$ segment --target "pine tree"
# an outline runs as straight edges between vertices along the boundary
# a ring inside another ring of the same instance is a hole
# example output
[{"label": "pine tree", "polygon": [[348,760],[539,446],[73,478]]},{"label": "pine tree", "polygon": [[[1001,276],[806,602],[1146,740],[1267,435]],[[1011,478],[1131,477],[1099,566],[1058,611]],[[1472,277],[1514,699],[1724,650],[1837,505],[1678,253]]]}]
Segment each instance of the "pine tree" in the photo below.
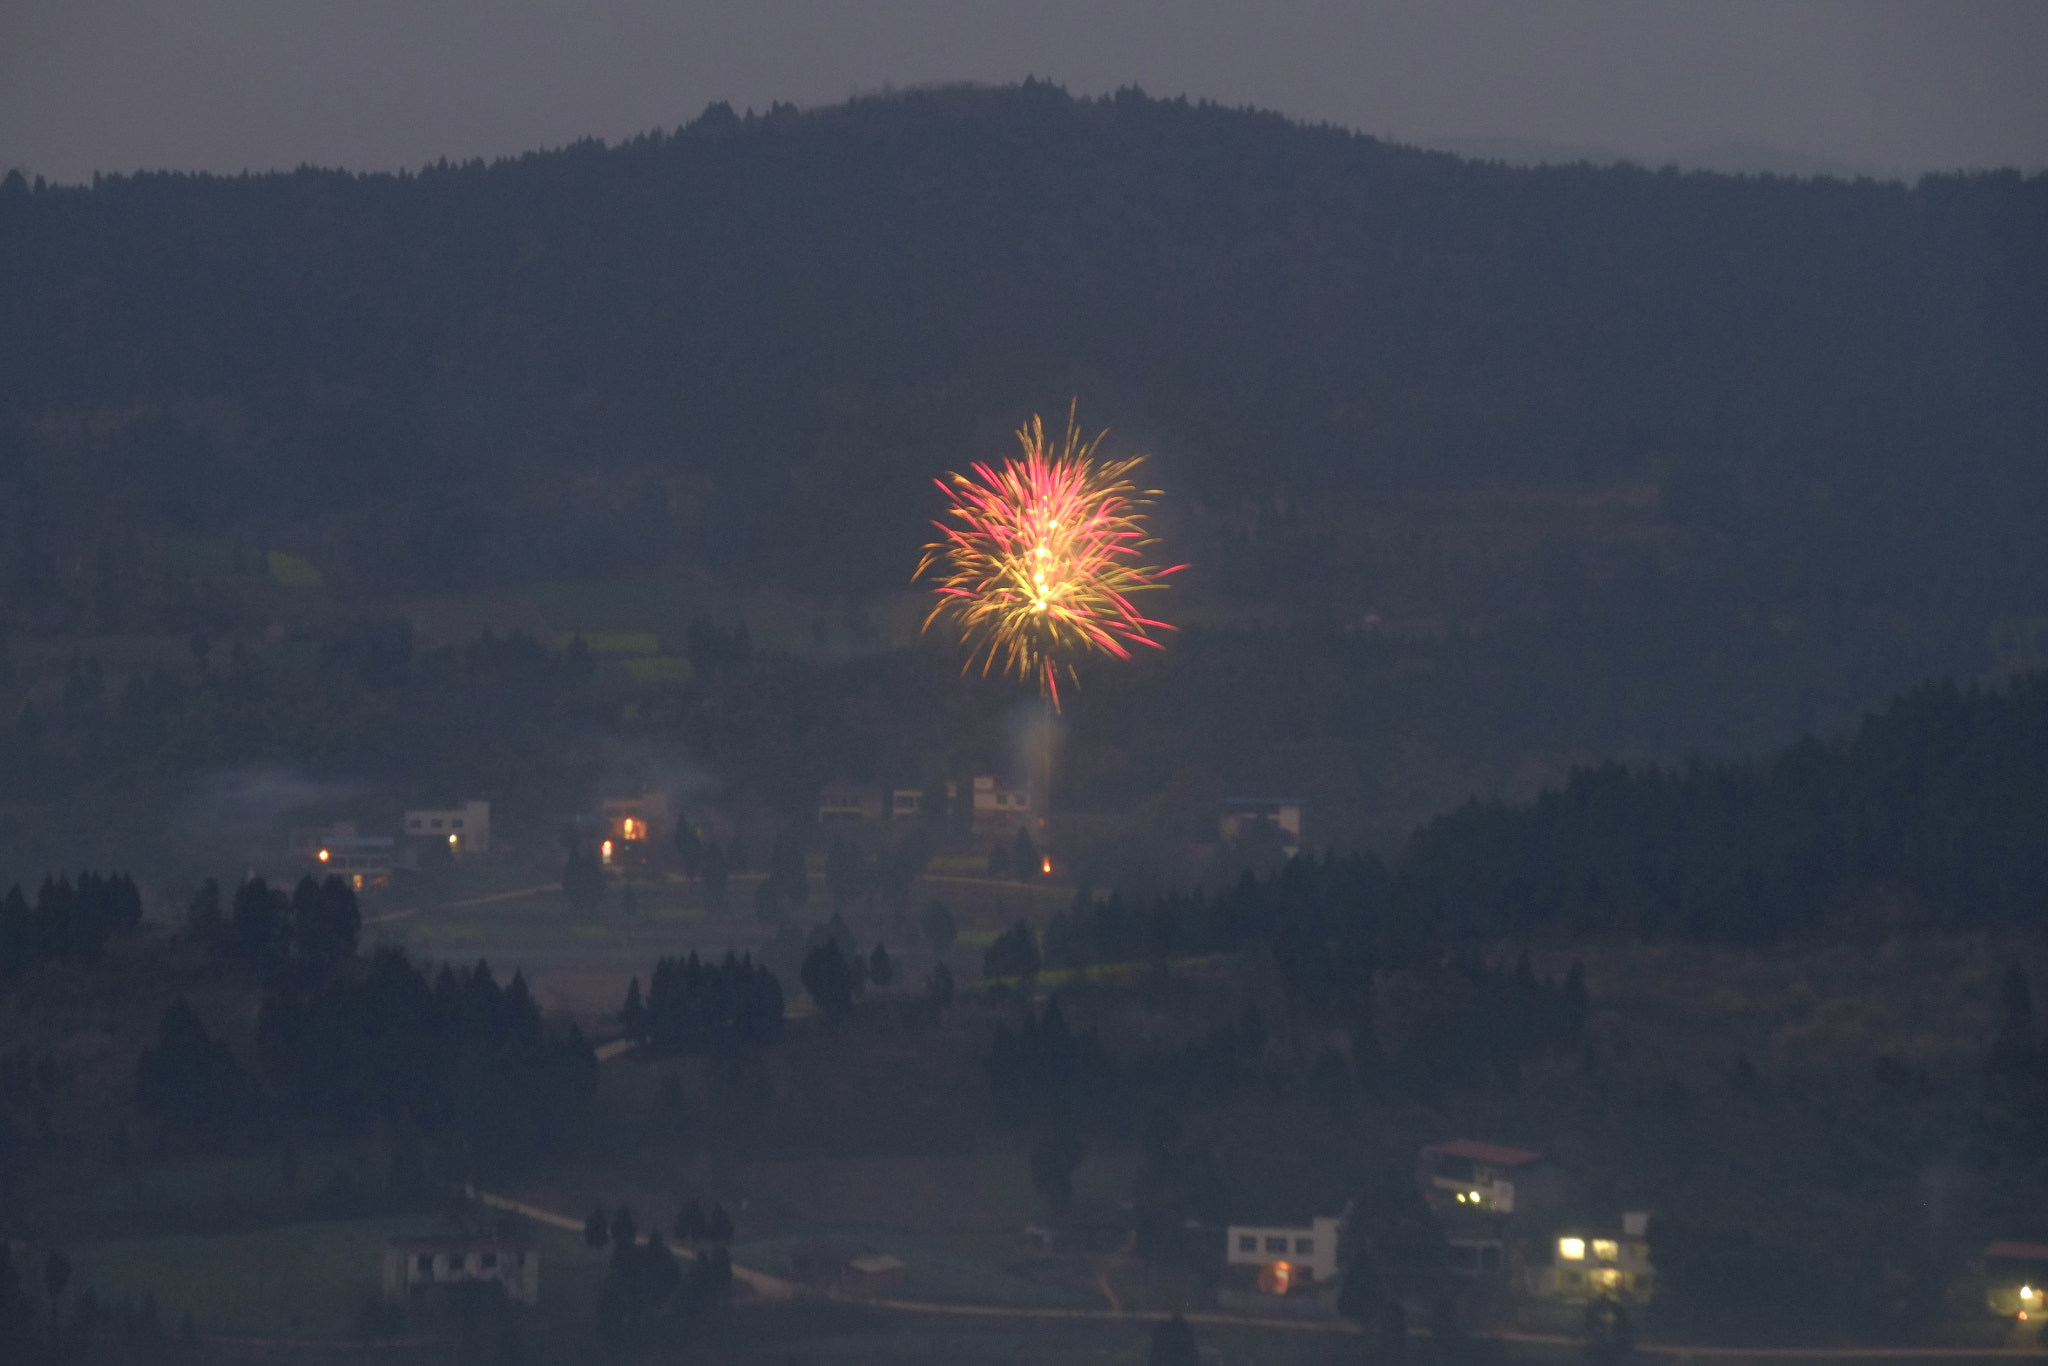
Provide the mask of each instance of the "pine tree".
[{"label": "pine tree", "polygon": [[1200,1366],[1200,1350],[1192,1327],[1181,1314],[1177,1313],[1170,1318],[1155,1325],[1151,1335],[1147,1366]]},{"label": "pine tree", "polygon": [[629,988],[618,1018],[626,1037],[638,1041],[645,1041],[649,1034],[649,1015],[642,998],[640,984],[636,975],[629,981]]},{"label": "pine tree", "polygon": [[698,877],[704,865],[706,854],[705,843],[687,819],[676,822],[673,841],[683,873],[688,877]]}]

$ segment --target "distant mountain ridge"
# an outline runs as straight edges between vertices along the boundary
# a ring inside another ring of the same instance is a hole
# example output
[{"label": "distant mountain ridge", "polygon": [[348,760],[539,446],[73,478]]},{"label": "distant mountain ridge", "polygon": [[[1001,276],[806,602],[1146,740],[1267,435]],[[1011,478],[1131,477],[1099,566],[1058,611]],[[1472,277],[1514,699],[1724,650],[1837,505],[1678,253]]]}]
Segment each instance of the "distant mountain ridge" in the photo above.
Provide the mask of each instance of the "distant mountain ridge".
[{"label": "distant mountain ridge", "polygon": [[[1624,166],[1512,170],[1250,112],[1124,93],[1091,101],[1033,82],[1014,88],[926,90],[742,117],[719,105],[675,133],[399,175],[133,176],[75,189],[0,186],[0,618],[31,622],[59,580],[84,601],[97,554],[152,563],[154,537],[244,538],[303,554],[341,594],[375,600],[580,575],[680,573],[830,592],[900,586],[931,514],[930,476],[1006,449],[1015,422],[1081,396],[1083,420],[1156,455],[1167,529],[1196,564],[1189,594],[1254,599],[1284,611],[1474,623],[1571,606],[1579,592],[1655,573],[1789,617],[1905,621],[1942,637],[1907,677],[1934,671],[1996,621],[2048,612],[2048,177],[1932,176],[1913,185],[1679,175]],[[1487,490],[1593,490],[1648,487],[1638,525],[1593,531],[1558,521],[1418,523],[1411,500]]]},{"label": "distant mountain ridge", "polygon": [[1849,181],[1862,179],[1906,183],[1914,178],[1898,170],[1759,144],[1730,143],[1691,148],[1663,158],[1622,152],[1606,147],[1518,137],[1475,137],[1429,140],[1418,145],[1478,161],[1528,168],[1584,164],[1596,166],[1628,165],[1655,170],[1668,165],[1685,172],[1701,171],[1727,175],[1766,175],[1803,178],[1820,177]]}]

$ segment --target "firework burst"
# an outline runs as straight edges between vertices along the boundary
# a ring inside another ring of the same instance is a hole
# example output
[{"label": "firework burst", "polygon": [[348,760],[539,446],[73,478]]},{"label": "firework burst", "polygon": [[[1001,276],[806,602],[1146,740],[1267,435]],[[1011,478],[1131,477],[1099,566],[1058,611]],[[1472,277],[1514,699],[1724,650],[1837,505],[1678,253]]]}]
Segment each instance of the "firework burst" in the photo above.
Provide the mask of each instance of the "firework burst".
[{"label": "firework burst", "polygon": [[948,499],[947,520],[934,523],[942,538],[927,546],[915,578],[937,569],[936,601],[924,628],[945,617],[956,623],[968,648],[967,669],[979,658],[985,675],[997,668],[1037,682],[1056,710],[1059,706],[1059,674],[1075,677],[1074,659],[1094,652],[1128,660],[1133,645],[1161,648],[1150,632],[1175,628],[1138,612],[1132,598],[1165,587],[1167,576],[1186,566],[1161,569],[1149,563],[1145,552],[1155,543],[1144,533],[1144,514],[1158,491],[1139,489],[1130,478],[1144,456],[1098,462],[1094,455],[1101,438],[1081,439],[1071,409],[1065,438],[1056,448],[1047,441],[1042,422],[1036,415],[1017,433],[1023,452],[996,469],[976,463],[970,476],[956,473],[936,482]]}]

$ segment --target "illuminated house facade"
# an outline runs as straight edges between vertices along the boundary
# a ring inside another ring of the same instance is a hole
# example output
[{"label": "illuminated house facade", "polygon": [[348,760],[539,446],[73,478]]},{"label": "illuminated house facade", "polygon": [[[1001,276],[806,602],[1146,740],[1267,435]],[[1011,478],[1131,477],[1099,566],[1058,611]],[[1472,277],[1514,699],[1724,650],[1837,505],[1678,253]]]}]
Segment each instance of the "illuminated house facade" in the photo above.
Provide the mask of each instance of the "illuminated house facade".
[{"label": "illuminated house facade", "polygon": [[530,1306],[538,1303],[539,1252],[525,1243],[498,1238],[394,1240],[386,1243],[383,1255],[382,1293],[386,1302],[403,1304],[431,1296],[436,1290],[482,1283],[500,1284],[508,1300]]},{"label": "illuminated house facade", "polygon": [[451,852],[459,857],[489,853],[491,846],[490,804],[486,801],[470,800],[455,808],[408,810],[403,815],[404,834],[409,841],[445,842]]},{"label": "illuminated house facade", "polygon": [[1565,1194],[1563,1174],[1538,1152],[1485,1142],[1457,1139],[1422,1148],[1416,1178],[1426,1201],[1439,1214],[1482,1214],[1508,1219],[1553,1211],[1563,1206]]},{"label": "illuminated house facade", "polygon": [[607,866],[645,864],[651,860],[659,842],[668,838],[673,830],[666,793],[656,793],[608,799],[601,803],[602,834],[599,844],[600,862]]},{"label": "illuminated house facade", "polygon": [[1338,1235],[1340,1216],[1313,1218],[1308,1224],[1275,1226],[1231,1225],[1226,1230],[1226,1265],[1255,1268],[1259,1289],[1267,1294],[1286,1294],[1300,1286],[1334,1281],[1338,1274]]},{"label": "illuminated house facade", "polygon": [[1623,1214],[1620,1229],[1573,1226],[1562,1227],[1540,1252],[1523,1270],[1522,1291],[1533,1300],[1579,1306],[1601,1302],[1632,1306],[1648,1304],[1654,1294],[1655,1278],[1647,1236],[1649,1213],[1638,1211]]},{"label": "illuminated house facade", "polygon": [[1986,1305],[1992,1314],[2030,1326],[2048,1321],[2048,1244],[2007,1241],[1999,1241],[1988,1245],[1983,1253]]},{"label": "illuminated house facade", "polygon": [[342,820],[325,827],[302,827],[291,831],[289,848],[294,855],[306,859],[316,874],[341,876],[357,889],[387,883],[391,872],[396,841],[388,836],[362,836],[354,821]]}]

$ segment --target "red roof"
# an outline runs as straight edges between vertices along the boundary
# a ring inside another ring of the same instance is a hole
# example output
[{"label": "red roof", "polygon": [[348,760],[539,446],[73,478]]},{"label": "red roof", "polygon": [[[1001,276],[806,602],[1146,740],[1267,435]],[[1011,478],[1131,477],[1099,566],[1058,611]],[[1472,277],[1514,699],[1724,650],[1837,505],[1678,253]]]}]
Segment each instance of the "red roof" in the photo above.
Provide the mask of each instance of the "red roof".
[{"label": "red roof", "polygon": [[1512,1168],[1542,1160],[1542,1155],[1536,1152],[1471,1140],[1454,1140],[1425,1147],[1422,1151],[1424,1156],[1448,1156],[1459,1157],[1497,1167]]},{"label": "red roof", "polygon": [[1988,1258],[2036,1262],[2048,1262],[2048,1244],[2004,1241],[1990,1243],[1985,1250],[1984,1256]]}]

